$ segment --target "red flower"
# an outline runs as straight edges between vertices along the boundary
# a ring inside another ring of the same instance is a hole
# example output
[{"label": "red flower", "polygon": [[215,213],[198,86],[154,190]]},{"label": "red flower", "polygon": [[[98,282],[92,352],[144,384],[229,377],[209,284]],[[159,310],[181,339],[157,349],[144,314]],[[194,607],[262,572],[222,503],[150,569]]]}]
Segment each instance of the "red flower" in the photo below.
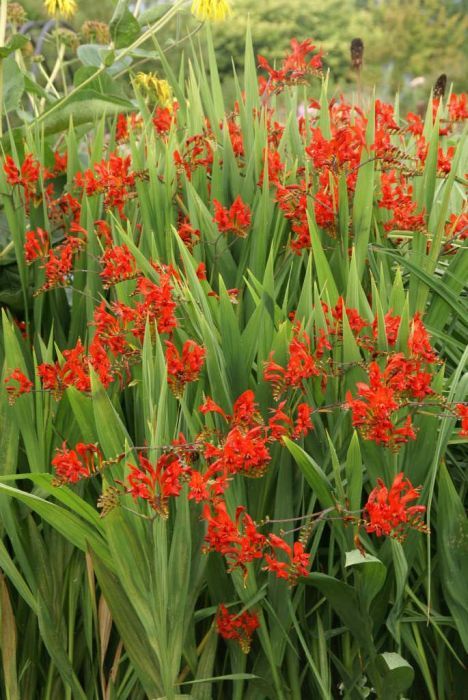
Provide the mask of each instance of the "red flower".
[{"label": "red flower", "polygon": [[31,198],[35,196],[40,176],[41,169],[38,161],[33,158],[32,154],[27,154],[21,166],[21,170],[18,169],[12,157],[7,155],[4,162],[3,169],[9,184],[13,186],[20,185],[23,189],[26,207],[28,207]]},{"label": "red flower", "polygon": [[[265,554],[265,560],[266,564],[265,569],[275,574],[279,578],[287,579],[291,586],[297,582],[298,577],[308,576],[310,563],[310,554],[305,553],[303,543],[299,541],[295,542],[292,547],[283,539],[272,533],[269,535],[268,542],[271,548],[271,554]],[[286,555],[287,561],[279,560],[275,550],[279,550]]]},{"label": "red flower", "polygon": [[449,116],[452,121],[462,121],[468,119],[468,97],[467,93],[463,93],[459,95],[452,93],[449,100],[448,106]]},{"label": "red flower", "polygon": [[229,420],[230,416],[227,415],[221,407],[217,404],[209,397],[207,397],[204,403],[199,407],[199,411],[203,414],[205,414],[210,412],[214,412],[220,414],[225,420]]},{"label": "red flower", "polygon": [[377,536],[388,535],[397,539],[404,539],[406,527],[410,527],[424,531],[425,527],[422,522],[420,514],[425,512],[426,507],[422,505],[407,506],[410,502],[418,499],[420,494],[420,488],[414,488],[408,479],[405,478],[402,472],[396,476],[389,491],[383,481],[378,478],[378,485],[372,491],[364,508],[365,528],[368,533],[375,532]]},{"label": "red flower", "polygon": [[169,132],[171,127],[172,122],[174,115],[174,110],[171,111],[169,108],[157,107],[154,116],[152,120],[154,126],[157,134],[165,134]]},{"label": "red flower", "polygon": [[204,348],[191,340],[184,342],[181,355],[173,343],[166,341],[166,357],[168,380],[169,385],[176,396],[180,397],[184,391],[185,384],[197,380],[204,363],[206,352]]},{"label": "red flower", "polygon": [[429,341],[429,336],[418,311],[415,315],[413,319],[411,331],[408,341],[408,347],[412,355],[427,362],[431,363],[436,361],[437,357],[432,348]]},{"label": "red flower", "polygon": [[147,322],[157,322],[157,328],[159,333],[170,333],[177,324],[174,312],[177,304],[173,301],[172,294],[173,288],[170,274],[160,271],[159,284],[157,284],[147,278],[142,276],[138,278],[136,292],[143,297],[143,301],[138,303],[134,309],[122,306],[120,313],[127,314],[129,320],[133,321],[134,325],[132,333],[141,340],[143,340]]},{"label": "red flower", "polygon": [[33,383],[18,369],[14,369],[4,380],[9,399],[9,403],[13,403],[20,396],[26,393],[29,393],[33,387]]},{"label": "red flower", "polygon": [[392,421],[392,414],[399,407],[395,397],[395,391],[384,383],[381,371],[377,363],[371,362],[369,369],[369,385],[358,381],[357,385],[359,399],[354,399],[349,391],[346,396],[347,406],[351,409],[353,426],[360,428],[365,438],[374,441],[378,444],[386,444],[391,445],[395,443],[394,432],[395,427]]},{"label": "red flower", "polygon": [[[395,345],[398,337],[398,334],[401,321],[401,316],[397,315],[393,316],[391,310],[384,316],[385,325],[385,329],[387,341],[390,346]],[[378,319],[376,316],[372,325],[373,335],[376,340],[378,337]]]},{"label": "red flower", "polygon": [[232,424],[246,427],[254,425],[261,420],[258,413],[258,406],[255,401],[255,396],[253,390],[247,390],[236,399],[233,406]]},{"label": "red flower", "polygon": [[460,437],[468,437],[468,405],[460,403],[455,406],[458,416],[461,420],[461,424]]},{"label": "red flower", "polygon": [[123,209],[133,189],[135,182],[135,173],[130,170],[131,162],[131,156],[121,157],[112,152],[108,160],[104,160],[94,165],[94,171],[89,169],[83,173],[79,172],[75,177],[75,181],[76,185],[84,190],[88,196],[104,193],[104,206],[109,209],[115,207],[118,211],[121,217],[124,217]]},{"label": "red flower", "polygon": [[296,328],[295,335],[289,345],[289,357],[286,369],[273,362],[270,354],[270,360],[265,364],[264,375],[265,380],[273,383],[275,396],[279,396],[287,387],[291,387],[303,390],[304,388],[303,382],[311,377],[320,375],[320,370],[317,368],[315,360],[311,353],[310,342],[310,338],[303,332],[299,332]]},{"label": "red flower", "polygon": [[250,650],[251,644],[251,640],[253,633],[260,625],[257,614],[246,611],[236,615],[230,614],[225,606],[221,604],[218,609],[216,620],[217,630],[220,635],[225,639],[233,640],[239,643],[242,651],[247,654]]},{"label": "red flower", "polygon": [[79,340],[74,348],[62,351],[65,361],[62,366],[58,364],[43,363],[38,366],[38,374],[41,379],[43,389],[51,391],[56,399],[59,400],[65,388],[73,386],[80,391],[86,392],[90,392],[89,359],[80,340]]},{"label": "red flower", "polygon": [[257,531],[257,527],[251,517],[245,512],[245,508],[240,506],[236,511],[234,522],[229,515],[224,501],[218,501],[212,508],[207,503],[203,509],[202,518],[207,522],[207,526],[205,551],[216,551],[227,558],[229,565],[229,571],[239,568],[247,575],[247,564],[262,557],[264,548],[267,543],[266,537]]},{"label": "red flower", "polygon": [[311,39],[299,42],[294,38],[290,41],[292,50],[283,60],[280,70],[273,69],[265,58],[259,55],[258,58],[259,67],[265,70],[268,74],[268,80],[263,91],[268,93],[279,92],[283,89],[285,85],[295,85],[305,83],[307,78],[312,75],[320,75],[322,66],[322,51],[315,53],[316,48]]},{"label": "red flower", "polygon": [[100,275],[103,280],[104,286],[107,288],[122,281],[134,278],[136,274],[136,262],[128,247],[125,244],[121,246],[116,246],[106,249],[100,260],[103,267]]},{"label": "red flower", "polygon": [[259,477],[263,475],[271,459],[271,456],[266,446],[267,439],[261,426],[259,426],[243,432],[239,427],[234,427],[227,435],[223,445],[220,451],[220,456],[217,462],[211,465],[219,470],[224,470],[230,474],[241,473],[245,476],[250,477]]},{"label": "red flower", "polygon": [[48,233],[39,227],[35,230],[26,231],[25,238],[24,251],[25,255],[25,259],[28,264],[40,258],[46,257],[49,251],[50,242]]},{"label": "red flower", "polygon": [[68,285],[73,268],[73,257],[75,249],[72,243],[67,243],[57,248],[49,250],[48,257],[44,265],[45,275],[46,281],[42,288],[43,292],[56,287]]},{"label": "red flower", "polygon": [[401,174],[397,180],[396,172],[394,170],[387,172],[382,172],[381,178],[382,198],[379,202],[379,207],[385,208],[391,210],[393,216],[384,226],[385,230],[390,231],[396,229],[413,231],[424,230],[425,226],[425,221],[424,212],[416,213],[417,208],[417,204],[412,197],[413,188]]},{"label": "red flower", "polygon": [[196,275],[199,280],[202,281],[207,279],[206,272],[206,268],[205,263],[201,262],[200,262],[196,270]]},{"label": "red flower", "polygon": [[193,228],[186,216],[179,225],[177,232],[180,237],[189,250],[192,250],[194,246],[199,240],[201,235],[200,230]]},{"label": "red flower", "polygon": [[293,437],[296,439],[300,437],[305,437],[309,431],[313,430],[313,426],[311,418],[313,410],[307,403],[302,403],[298,405],[297,412],[297,416],[294,428]]},{"label": "red flower", "polygon": [[190,470],[175,454],[163,454],[154,464],[140,453],[138,457],[139,465],[129,464],[130,472],[127,479],[128,483],[127,491],[136,500],[140,498],[147,500],[153,509],[163,518],[169,517],[169,498],[178,496]]},{"label": "red flower", "polygon": [[59,482],[64,483],[75,483],[83,478],[87,478],[93,475],[97,470],[101,469],[103,461],[101,452],[95,444],[78,443],[74,449],[68,449],[65,441],[61,448],[57,448],[56,455],[52,461]]},{"label": "red flower", "polygon": [[239,195],[234,201],[230,208],[224,208],[220,202],[215,199],[213,201],[215,212],[213,220],[217,225],[220,232],[231,232],[242,238],[246,236],[251,222],[251,215],[250,208],[242,200]]}]

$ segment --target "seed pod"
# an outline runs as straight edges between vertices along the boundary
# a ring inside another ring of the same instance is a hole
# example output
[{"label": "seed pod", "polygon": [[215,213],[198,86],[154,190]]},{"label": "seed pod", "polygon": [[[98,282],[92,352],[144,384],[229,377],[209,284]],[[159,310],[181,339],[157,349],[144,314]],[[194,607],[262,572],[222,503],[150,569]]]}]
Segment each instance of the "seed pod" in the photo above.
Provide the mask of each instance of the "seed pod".
[{"label": "seed pod", "polygon": [[353,68],[358,71],[361,70],[363,62],[364,44],[361,38],[354,38],[351,42],[350,48],[351,60],[351,64]]},{"label": "seed pod", "polygon": [[447,80],[447,75],[443,72],[437,79],[434,85],[433,92],[434,99],[439,99],[444,97],[446,88]]}]

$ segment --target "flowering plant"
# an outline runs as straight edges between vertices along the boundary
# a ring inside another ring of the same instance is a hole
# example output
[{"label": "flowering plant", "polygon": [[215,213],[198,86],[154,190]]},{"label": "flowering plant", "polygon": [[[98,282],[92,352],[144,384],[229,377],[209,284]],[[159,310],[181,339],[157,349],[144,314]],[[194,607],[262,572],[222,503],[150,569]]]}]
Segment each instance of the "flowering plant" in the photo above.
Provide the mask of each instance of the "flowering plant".
[{"label": "flowering plant", "polygon": [[[333,696],[341,688],[347,697],[361,697],[373,688],[380,697],[397,698],[414,683],[415,693],[436,697],[427,655],[440,653],[457,670],[466,640],[466,590],[449,572],[463,564],[463,506],[455,485],[466,432],[466,309],[459,297],[466,264],[466,212],[458,185],[464,183],[460,122],[466,118],[461,97],[431,100],[425,120],[400,117],[392,104],[328,100],[324,81],[321,96],[302,117],[283,123],[280,116],[308,99],[309,80],[321,80],[322,55],[312,41],[294,41],[280,69],[259,58],[260,81],[248,36],[245,76],[232,111],[226,112],[210,48],[211,84],[197,60],[190,83],[135,75],[132,110],[100,122],[80,137],[72,128],[58,138],[33,132],[21,150],[4,154],[0,188],[20,282],[21,304],[6,304],[1,341],[3,368],[1,514],[7,545],[0,547],[0,561],[9,582],[2,580],[2,615],[19,626],[29,610],[50,666],[48,686],[80,698],[110,696],[117,685],[127,697],[213,697],[275,698]],[[8,682],[42,695],[41,681],[15,665]],[[416,622],[429,620],[423,643]],[[206,2],[196,8],[209,18]]]}]

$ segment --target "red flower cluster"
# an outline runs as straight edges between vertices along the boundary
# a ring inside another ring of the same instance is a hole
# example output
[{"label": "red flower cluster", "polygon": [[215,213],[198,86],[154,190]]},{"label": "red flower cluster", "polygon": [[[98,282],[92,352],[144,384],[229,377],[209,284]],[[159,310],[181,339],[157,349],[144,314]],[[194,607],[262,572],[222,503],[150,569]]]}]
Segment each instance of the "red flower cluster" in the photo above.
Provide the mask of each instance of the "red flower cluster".
[{"label": "red flower cluster", "polygon": [[263,56],[258,56],[259,67],[265,70],[268,75],[268,80],[263,82],[261,86],[261,92],[269,94],[282,91],[286,85],[295,85],[305,83],[310,76],[320,76],[322,72],[322,51],[316,52],[316,47],[309,38],[299,43],[295,38],[291,40],[291,47],[292,51],[283,59],[280,70],[274,70]]},{"label": "red flower cluster", "polygon": [[265,380],[272,383],[275,397],[279,397],[288,387],[304,390],[304,381],[312,377],[321,375],[321,371],[317,366],[316,360],[311,351],[311,344],[310,339],[305,332],[296,327],[294,331],[294,335],[289,345],[289,356],[286,368],[272,361],[273,352],[270,356],[269,361],[265,364],[264,373]]},{"label": "red flower cluster", "polygon": [[136,262],[128,247],[125,245],[106,248],[106,249],[100,260],[102,266],[101,275],[105,289],[122,281],[131,279],[135,277],[137,273]]},{"label": "red flower cluster", "polygon": [[79,340],[74,348],[62,351],[65,362],[61,365],[57,362],[53,364],[49,363],[43,363],[38,366],[38,374],[41,380],[43,389],[52,392],[57,401],[60,399],[65,389],[72,386],[83,392],[90,392],[89,360],[81,341]]},{"label": "red flower cluster", "polygon": [[230,232],[241,238],[246,238],[251,222],[251,214],[250,209],[242,200],[239,195],[234,201],[230,208],[224,208],[220,202],[215,199],[213,201],[215,211],[213,220],[217,225],[219,231],[225,233]]},{"label": "red flower cluster", "polygon": [[56,455],[52,460],[52,464],[55,470],[58,482],[62,484],[67,483],[75,483],[82,479],[91,477],[97,472],[101,470],[103,465],[103,456],[96,444],[77,443],[74,449],[69,449],[64,441],[62,448],[57,448]]},{"label": "red flower cluster", "polygon": [[455,406],[457,414],[461,421],[461,425],[460,436],[463,437],[468,437],[468,405],[460,403]]},{"label": "red flower cluster", "polygon": [[394,230],[416,231],[425,229],[425,217],[423,212],[417,213],[417,203],[412,199],[413,192],[413,188],[401,173],[398,178],[395,169],[388,172],[383,172],[381,178],[382,196],[379,202],[379,207],[391,210],[392,216],[384,225],[385,230],[389,231]]},{"label": "red flower cluster", "polygon": [[154,464],[142,454],[138,455],[139,465],[129,464],[130,472],[127,478],[128,484],[126,490],[133,498],[146,500],[160,516],[167,518],[169,513],[169,498],[179,496],[184,482],[188,480],[189,468],[180,457],[172,453],[161,455]]},{"label": "red flower cluster", "polygon": [[421,519],[421,514],[425,512],[426,507],[422,505],[407,505],[412,501],[418,500],[420,493],[420,488],[414,488],[409,480],[404,478],[404,474],[400,473],[396,476],[390,489],[386,487],[383,481],[379,479],[378,484],[372,491],[364,508],[364,525],[367,533],[374,533],[378,536],[387,535],[400,540],[404,539],[407,529],[412,528],[422,531],[428,531]]},{"label": "red flower cluster", "polygon": [[124,206],[131,195],[135,184],[136,174],[131,169],[131,156],[120,157],[116,153],[112,153],[108,159],[95,164],[93,170],[89,169],[82,173],[78,173],[75,177],[75,184],[89,196],[100,194],[104,194],[104,205],[106,209],[116,208],[120,216],[124,219]]},{"label": "red flower cluster", "polygon": [[[359,428],[366,439],[394,448],[400,444],[416,437],[412,424],[411,416],[407,416],[403,425],[399,427],[399,411],[407,406],[411,400],[421,401],[434,392],[431,388],[432,374],[424,370],[422,360],[431,361],[421,354],[413,353],[413,357],[407,358],[401,353],[387,355],[385,366],[382,371],[376,361],[372,362],[369,367],[369,383],[357,382],[358,399],[353,397],[350,391],[346,394],[347,406],[352,412],[353,425]],[[411,350],[410,342],[414,336],[414,332],[408,343]]]},{"label": "red flower cluster", "polygon": [[4,381],[10,404],[13,404],[18,397],[26,393],[30,393],[33,387],[33,383],[18,369],[14,369],[9,375],[5,377]]},{"label": "red flower cluster", "polygon": [[13,186],[18,185],[22,187],[26,209],[28,210],[31,199],[37,199],[37,190],[41,173],[41,167],[38,161],[34,158],[32,154],[27,154],[19,170],[12,157],[8,154],[5,158],[3,169],[9,184]]},{"label": "red flower cluster", "polygon": [[199,229],[192,227],[188,218],[184,217],[180,222],[178,227],[177,232],[181,239],[189,250],[192,251],[193,247],[200,239],[201,233]]},{"label": "red flower cluster", "polygon": [[206,543],[205,551],[214,551],[223,555],[227,560],[230,572],[239,567],[243,573],[244,577],[248,576],[247,564],[257,560],[263,559],[265,563],[265,570],[275,574],[278,578],[285,579],[292,585],[296,585],[298,577],[307,576],[310,563],[310,554],[305,553],[303,544],[298,540],[292,547],[279,536],[272,534],[268,536],[259,533],[257,526],[242,506],[237,508],[234,520],[229,516],[225,502],[220,500],[211,508],[207,503],[204,507],[202,517],[207,523]]},{"label": "red flower cluster", "polygon": [[206,352],[204,348],[198,345],[192,340],[189,340],[184,343],[181,354],[172,342],[166,340],[166,357],[168,382],[175,395],[179,397],[183,394],[184,388],[186,384],[197,380],[204,363]]},{"label": "red flower cluster", "polygon": [[242,651],[247,654],[250,650],[252,636],[254,632],[260,625],[259,619],[257,614],[246,611],[235,615],[230,613],[222,603],[217,610],[216,623],[218,633],[225,639],[236,641],[240,646]]},{"label": "red flower cluster", "polygon": [[192,173],[200,167],[204,169],[209,176],[213,161],[213,144],[214,136],[209,124],[207,122],[205,132],[189,137],[184,144],[184,148],[182,153],[178,150],[173,151],[173,159],[179,175],[183,175],[191,181]]},{"label": "red flower cluster", "polygon": [[30,264],[40,258],[44,258],[48,255],[50,246],[50,241],[48,233],[39,227],[35,230],[26,231],[25,238],[24,251],[26,263]]}]

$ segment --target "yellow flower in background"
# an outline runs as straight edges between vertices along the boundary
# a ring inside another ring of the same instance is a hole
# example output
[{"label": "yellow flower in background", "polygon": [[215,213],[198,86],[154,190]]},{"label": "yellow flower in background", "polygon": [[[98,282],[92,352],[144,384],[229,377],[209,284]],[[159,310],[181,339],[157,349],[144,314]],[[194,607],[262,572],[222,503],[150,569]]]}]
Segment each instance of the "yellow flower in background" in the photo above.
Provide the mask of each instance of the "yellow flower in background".
[{"label": "yellow flower in background", "polygon": [[212,21],[223,20],[231,14],[231,8],[226,0],[193,0],[191,10],[195,17],[201,21],[210,20]]},{"label": "yellow flower in background", "polygon": [[139,72],[135,77],[135,84],[146,96],[164,107],[171,108],[173,103],[173,97],[171,87],[167,81],[163,79],[159,79],[154,73],[149,73]]},{"label": "yellow flower in background", "polygon": [[53,16],[60,15],[65,17],[69,17],[73,16],[76,12],[77,8],[76,0],[44,0],[44,7],[48,14]]}]

